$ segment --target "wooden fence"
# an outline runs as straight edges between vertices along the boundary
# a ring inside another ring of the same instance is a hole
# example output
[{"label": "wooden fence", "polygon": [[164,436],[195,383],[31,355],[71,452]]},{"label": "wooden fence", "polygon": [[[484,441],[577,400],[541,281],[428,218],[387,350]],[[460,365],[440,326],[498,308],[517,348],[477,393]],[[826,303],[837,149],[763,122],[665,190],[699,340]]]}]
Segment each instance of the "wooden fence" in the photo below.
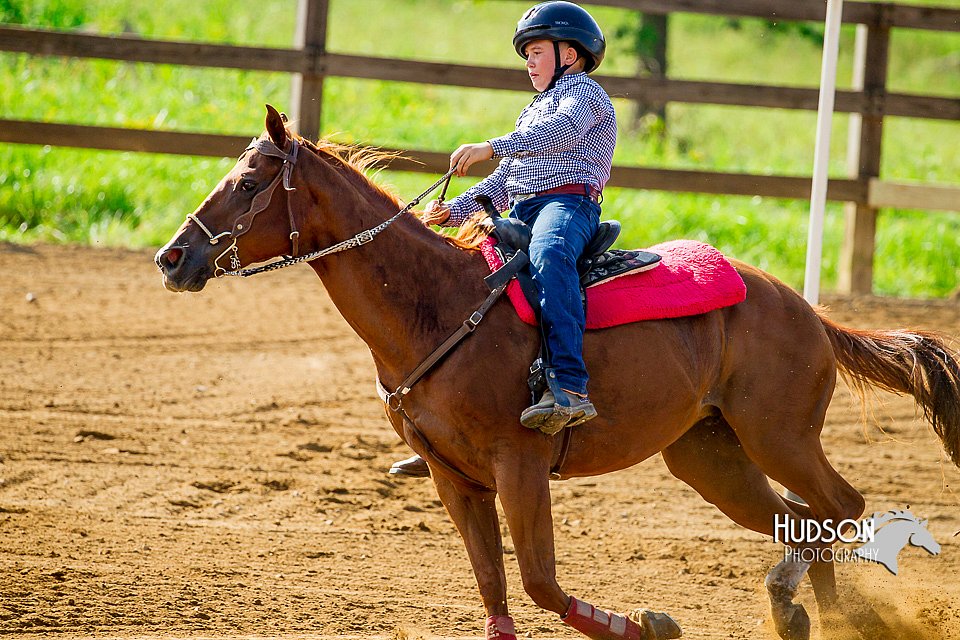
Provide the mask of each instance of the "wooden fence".
[{"label": "wooden fence", "polygon": [[[47,56],[68,56],[154,63],[293,73],[293,117],[305,137],[319,136],[324,77],[333,76],[493,89],[529,91],[529,81],[524,70],[468,66],[339,54],[326,51],[329,0],[300,0],[294,48],[270,48],[152,40],[128,36],[111,36],[0,26],[0,50]],[[855,70],[862,80],[854,90],[837,91],[835,110],[859,115],[859,140],[853,140],[855,166],[849,178],[829,180],[827,198],[850,203],[841,265],[840,288],[847,293],[871,292],[876,216],[880,207],[960,210],[960,187],[889,183],[879,179],[884,118],[892,116],[960,121],[960,98],[889,93],[886,88],[891,29],[900,28],[960,32],[960,9],[845,1],[842,21],[862,25],[867,37]],[[171,131],[141,130],[0,119],[0,141],[103,149],[231,157],[246,145],[250,136],[212,135]],[[817,110],[819,89],[680,80],[661,77],[594,76],[611,95],[630,98],[645,104],[675,102],[811,110]],[[763,175],[615,166],[609,185],[613,186],[674,191],[805,199],[810,196],[810,177]],[[680,12],[785,20],[824,21],[826,4],[820,0],[597,0],[591,3],[619,7],[656,15]],[[413,150],[404,152],[411,160],[394,160],[391,169],[442,173],[448,166],[448,154]]]}]

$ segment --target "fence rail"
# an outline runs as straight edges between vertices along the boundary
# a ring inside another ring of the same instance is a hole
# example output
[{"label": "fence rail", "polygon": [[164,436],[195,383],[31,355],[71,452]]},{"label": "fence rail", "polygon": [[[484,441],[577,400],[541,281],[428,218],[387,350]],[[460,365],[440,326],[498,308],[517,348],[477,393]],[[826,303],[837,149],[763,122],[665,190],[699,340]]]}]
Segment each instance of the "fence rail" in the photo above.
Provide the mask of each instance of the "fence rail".
[{"label": "fence rail", "polygon": [[[529,92],[529,78],[524,70],[447,64],[293,49],[252,47],[171,41],[158,41],[129,36],[97,36],[13,27],[0,27],[0,50],[32,54],[96,58],[127,61],[319,75]],[[651,101],[692,103],[809,110],[817,110],[819,89],[654,78],[596,75],[596,79],[610,95]],[[906,94],[876,94],[842,90],[837,92],[835,110],[841,112],[952,120],[960,120],[960,99]]]},{"label": "fence rail", "polygon": [[[329,0],[300,0],[294,48],[255,47],[144,39],[125,35],[105,36],[0,25],[0,50],[43,56],[64,56],[289,73],[293,74],[294,118],[305,137],[319,136],[324,77],[332,76],[491,89],[530,91],[525,71],[332,53],[325,50]],[[879,180],[883,118],[893,116],[960,121],[960,99],[953,97],[887,93],[886,86],[890,32],[893,27],[960,32],[960,9],[845,1],[842,21],[865,25],[867,37],[862,64],[863,87],[836,93],[836,111],[854,114],[861,121],[857,168],[849,179],[830,179],[827,198],[852,203],[841,267],[841,285],[847,292],[868,293],[872,288],[873,241],[877,208],[887,206],[960,210],[960,187],[895,184]],[[247,144],[248,137],[168,131],[127,129],[0,119],[0,141],[18,143],[196,155],[233,156]],[[610,94],[647,103],[677,102],[807,110],[817,110],[819,89],[683,80],[660,77],[595,76]],[[811,178],[616,166],[611,177],[610,186],[693,192],[790,198],[809,198]],[[826,3],[816,0],[603,0],[592,3],[656,14],[683,12],[781,20],[823,21]],[[447,154],[415,150],[406,152],[407,159],[394,160],[391,169],[438,172],[446,170]]]},{"label": "fence rail", "polygon": [[[600,0],[596,4],[630,9],[645,13],[661,14],[678,13],[694,13],[735,17],[754,17],[790,21],[809,21],[824,22],[826,13],[826,2],[807,0]],[[960,31],[960,11],[952,8],[919,6],[877,2],[844,2],[842,17],[844,23],[929,30]]]},{"label": "fence rail", "polygon": [[[249,136],[237,136],[47,123],[13,120],[0,120],[0,139],[10,142],[67,146],[110,150],[222,157],[234,156],[249,143]],[[810,194],[810,180],[802,177],[761,175],[622,166],[618,166],[607,185],[615,187],[635,187],[642,183],[643,188],[674,191],[736,195],[757,195],[782,198],[808,198]],[[383,149],[402,154],[387,165],[392,170],[443,173],[449,168],[449,153]],[[868,195],[858,180],[830,180],[828,198],[837,201],[867,201]],[[478,176],[485,175],[493,166],[489,161],[472,166],[468,174]]]}]

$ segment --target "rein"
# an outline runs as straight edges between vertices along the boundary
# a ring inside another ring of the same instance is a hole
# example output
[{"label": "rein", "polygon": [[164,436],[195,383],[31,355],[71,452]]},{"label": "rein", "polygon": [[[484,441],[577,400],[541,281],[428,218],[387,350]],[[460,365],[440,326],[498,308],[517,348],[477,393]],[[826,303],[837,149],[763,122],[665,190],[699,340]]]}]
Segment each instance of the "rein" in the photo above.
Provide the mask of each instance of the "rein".
[{"label": "rein", "polygon": [[[244,151],[254,149],[264,155],[281,158],[284,162],[281,170],[266,188],[255,196],[248,211],[236,218],[232,230],[215,235],[192,213],[187,216],[208,236],[210,245],[216,245],[225,236],[233,242],[214,261],[214,278],[226,276],[246,277],[287,267],[358,247],[371,241],[400,217],[419,204],[421,200],[439,187],[444,185],[441,203],[455,169],[451,169],[389,219],[374,227],[360,232],[353,237],[326,248],[298,256],[299,234],[297,230],[289,196],[286,201],[290,225],[291,255],[258,267],[241,268],[236,239],[250,230],[254,217],[268,206],[282,177],[284,188],[287,192],[296,191],[290,185],[290,177],[298,158],[300,143],[292,137],[290,153],[286,153],[268,139],[254,139]],[[232,251],[229,270],[219,265],[219,260]]]}]

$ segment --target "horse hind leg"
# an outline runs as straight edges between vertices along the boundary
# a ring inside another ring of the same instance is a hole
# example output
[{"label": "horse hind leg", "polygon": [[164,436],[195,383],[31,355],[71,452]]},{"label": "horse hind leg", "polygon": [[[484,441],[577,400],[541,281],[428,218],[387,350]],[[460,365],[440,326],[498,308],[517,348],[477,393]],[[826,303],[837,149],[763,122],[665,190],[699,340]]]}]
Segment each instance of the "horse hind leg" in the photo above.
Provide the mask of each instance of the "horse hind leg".
[{"label": "horse hind leg", "polygon": [[[826,545],[804,545],[797,548],[796,556],[804,557],[804,549],[810,549],[812,561],[795,560],[787,559],[797,564],[807,564],[809,568],[808,574],[813,588],[818,607],[822,613],[832,610],[836,607],[838,600],[835,569],[835,565],[832,559],[832,553],[827,556],[831,559],[826,560],[818,559],[824,555],[823,550],[832,548]],[[816,519],[808,505],[783,498],[793,512],[797,513],[801,519]]]},{"label": "horse hind leg", "polygon": [[[723,414],[742,444],[744,453],[768,476],[802,498],[806,505],[791,502],[792,509],[804,519],[839,522],[858,519],[866,506],[862,495],[833,468],[824,454],[820,438],[827,408],[832,397],[836,378],[836,367],[829,344],[822,340],[803,335],[803,326],[797,326],[795,344],[804,347],[793,353],[777,353],[778,360],[760,361],[753,369],[765,364],[766,376],[739,371],[730,381],[723,403]],[[810,575],[820,608],[830,608],[836,599],[833,562],[813,563]],[[815,548],[825,546],[811,540],[807,547]],[[789,368],[782,365],[783,360],[792,363]]]},{"label": "horse hind leg", "polygon": [[[737,430],[747,455],[756,462],[762,471],[804,499],[809,505],[791,503],[791,508],[802,519],[822,522],[829,519],[836,523],[846,520],[856,520],[862,515],[865,504],[862,495],[841,477],[827,460],[818,437],[820,429],[796,425],[819,425],[823,422],[818,413],[816,420],[782,422],[798,428],[784,427],[779,434]],[[834,563],[822,556],[832,546],[809,539],[795,546],[794,554],[799,556],[801,561],[783,563],[774,568],[767,583],[772,600],[778,598],[785,603],[791,589],[795,591],[795,578],[809,565],[809,575],[821,614],[821,619],[839,615]],[[863,626],[851,620],[855,628]],[[814,558],[810,564],[801,560]]]},{"label": "horse hind leg", "polygon": [[823,451],[820,438],[828,406],[833,396],[837,373],[836,357],[819,318],[810,312],[809,305],[791,292],[782,289],[774,299],[763,300],[768,293],[758,287],[756,304],[764,308],[765,314],[741,314],[738,325],[728,330],[757,333],[756,337],[746,341],[730,355],[731,374],[715,392],[720,395],[717,405],[739,440],[746,455],[768,476],[801,497],[817,520],[831,519],[835,522],[860,517],[865,505],[863,498],[830,464]]},{"label": "horse hind leg", "polygon": [[[663,451],[664,460],[672,473],[695,489],[703,498],[717,507],[735,522],[751,530],[773,536],[775,517],[805,518],[812,517],[812,512],[804,505],[785,500],[771,488],[766,475],[746,454],[736,434],[723,417],[719,415],[703,419]],[[803,606],[793,602],[802,579],[809,573],[821,612],[837,600],[832,562],[810,563],[794,561],[788,556],[769,573],[765,582],[770,597],[772,617],[779,636],[788,640],[806,640],[810,633],[810,619]]]},{"label": "horse hind leg", "polygon": [[[838,613],[837,605],[838,601],[835,568],[831,553],[827,559],[821,559],[824,551],[830,549],[830,545],[802,544],[796,547],[779,563],[768,572],[764,584],[769,596],[778,632],[783,638],[806,638],[809,631],[809,620],[802,606],[793,602],[804,575],[810,579],[823,625],[824,618]],[[791,510],[804,519],[812,519],[813,515],[807,506],[793,501],[785,500]],[[803,560],[806,551],[810,553],[810,560]],[[804,626],[808,627],[806,632],[801,631]]]}]

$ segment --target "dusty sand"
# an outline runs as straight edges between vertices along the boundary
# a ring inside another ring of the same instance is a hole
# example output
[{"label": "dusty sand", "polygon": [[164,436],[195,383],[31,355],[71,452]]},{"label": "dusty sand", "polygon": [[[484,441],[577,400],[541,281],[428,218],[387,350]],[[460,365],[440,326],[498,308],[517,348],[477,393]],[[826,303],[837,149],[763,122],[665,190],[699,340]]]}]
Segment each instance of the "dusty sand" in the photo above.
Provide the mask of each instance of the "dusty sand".
[{"label": "dusty sand", "polygon": [[[147,252],[0,244],[0,634],[16,636],[187,637],[476,637],[482,633],[483,612],[463,546],[428,481],[395,481],[384,475],[391,462],[410,453],[389,427],[374,392],[372,361],[364,344],[349,330],[309,267],[299,267],[249,280],[212,283],[201,295],[166,293]],[[606,608],[626,610],[641,606],[668,611],[684,626],[687,638],[774,638],[761,580],[783,552],[767,539],[737,527],[670,474],[657,456],[632,469],[603,477],[553,483],[559,578],[568,591]],[[859,598],[871,601],[900,638],[960,638],[960,472],[947,464],[931,431],[916,419],[912,401],[882,394],[875,415],[887,433],[861,426],[859,405],[841,385],[830,411],[823,442],[834,465],[867,496],[868,512],[907,507],[926,518],[943,551],[937,558],[909,545],[901,552],[899,577],[876,565],[841,565],[837,571],[849,611]],[[924,327],[960,336],[960,303],[833,299],[832,318],[857,327]],[[508,554],[509,601],[521,636],[577,638],[554,615],[539,611],[523,593],[515,563]],[[846,623],[834,622],[813,637],[860,638]],[[811,590],[805,583],[800,597],[816,619]]]}]

